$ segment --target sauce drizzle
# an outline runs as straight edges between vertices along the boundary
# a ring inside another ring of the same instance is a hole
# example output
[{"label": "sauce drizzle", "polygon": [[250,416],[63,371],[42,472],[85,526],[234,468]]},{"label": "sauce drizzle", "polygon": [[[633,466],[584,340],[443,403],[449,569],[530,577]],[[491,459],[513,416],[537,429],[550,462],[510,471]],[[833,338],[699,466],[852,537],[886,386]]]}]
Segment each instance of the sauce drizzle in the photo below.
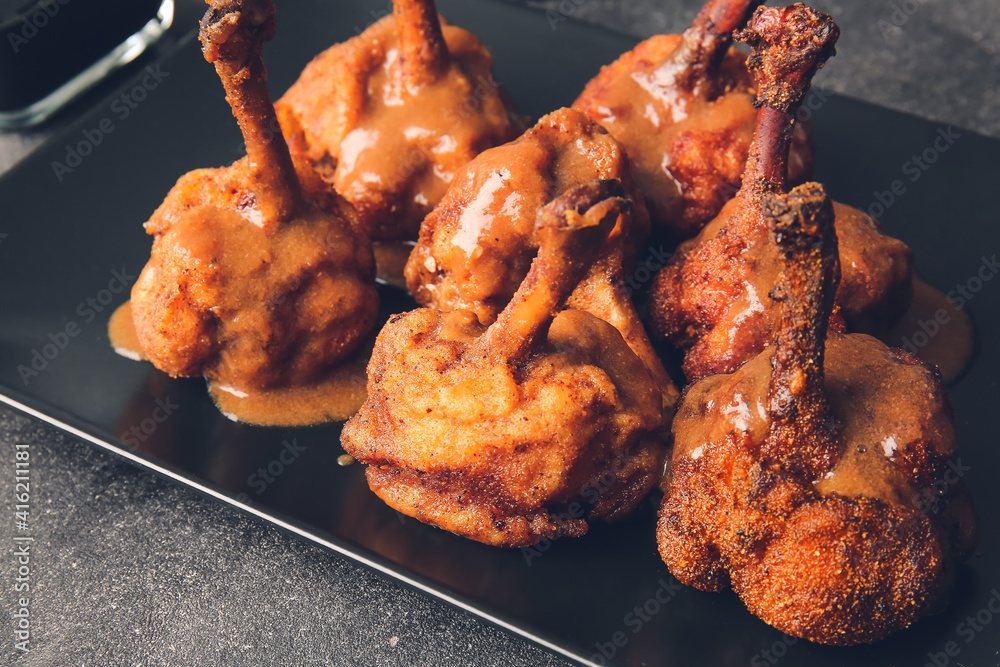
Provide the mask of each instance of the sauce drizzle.
[{"label": "sauce drizzle", "polygon": [[108,333],[111,344],[115,352],[122,356],[135,361],[141,361],[146,359],[135,329],[132,316],[131,301],[127,301],[116,309],[109,320]]},{"label": "sauce drizzle", "polygon": [[208,381],[209,393],[220,411],[234,421],[264,426],[300,426],[335,421],[346,421],[359,410],[367,395],[366,388],[367,383],[366,368],[369,354],[358,354],[333,370],[321,381],[310,385],[249,392],[234,390],[211,380]]},{"label": "sauce drizzle", "polygon": [[948,299],[946,295],[915,276],[912,304],[899,323],[882,338],[888,345],[900,348],[938,367],[946,384],[954,381],[968,365],[973,351],[974,332],[971,319],[967,313]]},{"label": "sauce drizzle", "polygon": [[[336,368],[322,381],[310,385],[249,392],[238,390],[208,379],[209,392],[218,409],[229,418],[241,422],[265,426],[300,426],[347,420],[359,410],[367,395],[367,382],[366,367],[371,354],[371,342]],[[127,358],[138,361],[145,359],[132,319],[131,302],[127,302],[116,309],[109,322],[108,333],[115,352]]]}]

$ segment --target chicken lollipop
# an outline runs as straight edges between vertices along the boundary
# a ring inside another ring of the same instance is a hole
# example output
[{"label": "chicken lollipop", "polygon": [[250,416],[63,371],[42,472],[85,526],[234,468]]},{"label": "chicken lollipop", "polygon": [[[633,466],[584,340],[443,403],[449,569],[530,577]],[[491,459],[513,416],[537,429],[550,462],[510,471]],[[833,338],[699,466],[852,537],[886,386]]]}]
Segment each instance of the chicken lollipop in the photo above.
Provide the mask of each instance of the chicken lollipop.
[{"label": "chicken lollipop", "polygon": [[[762,203],[769,193],[786,191],[787,164],[795,115],[814,73],[833,53],[839,30],[831,18],[797,3],[785,9],[761,8],[756,12],[748,29],[736,36],[754,48],[749,64],[757,79],[760,108],[756,132],[740,192],[696,238],[684,243],[654,280],[650,293],[650,322],[653,330],[687,352],[682,369],[691,381],[712,373],[731,372],[768,345],[781,312],[765,306],[764,300],[782,266],[778,250],[771,242]],[[837,297],[833,328],[843,331],[844,319],[852,330],[876,333],[901,317],[912,295],[911,250],[901,242],[881,234],[878,223],[868,215],[847,206],[834,204],[843,276]]]},{"label": "chicken lollipop", "polygon": [[[201,38],[206,59],[214,63],[245,139],[248,155],[228,167],[195,170],[181,177],[145,226],[155,237],[151,257],[132,290],[132,309],[135,327],[144,354],[158,368],[174,376],[205,375],[217,389],[236,395],[314,384],[355,349],[375,324],[378,306],[371,245],[358,230],[351,205],[330,196],[323,208],[304,196],[283,138],[268,131],[275,118],[261,56],[262,43],[274,34],[274,7],[270,0],[218,0],[202,20]],[[295,416],[276,414],[276,421],[297,420]],[[271,421],[266,415],[252,420]]]},{"label": "chicken lollipop", "polygon": [[[945,485],[944,474],[957,449],[950,405],[937,370],[865,334],[827,334],[839,273],[832,205],[819,185],[806,184],[785,195],[771,195],[763,202],[783,261],[773,290],[762,297],[776,301],[782,314],[773,345],[732,374],[713,375],[688,387],[672,425],[675,441],[667,494],[662,503],[657,535],[661,556],[678,580],[704,590],[734,589],[754,614],[786,633],[821,643],[847,645],[875,641],[907,626],[943,601],[952,583],[955,562],[969,554],[977,541],[974,509],[962,484]],[[935,493],[944,483],[948,495]]]},{"label": "chicken lollipop", "polygon": [[425,218],[417,245],[404,269],[408,286],[419,303],[447,311],[461,309],[473,312],[484,326],[493,322],[521,284],[539,247],[536,223],[538,213],[553,197],[595,179],[619,179],[633,205],[623,213],[589,273],[569,299],[569,307],[588,311],[616,327],[662,388],[667,406],[672,406],[678,392],[653,349],[623,283],[622,266],[634,258],[636,248],[649,232],[648,215],[629,173],[627,159],[620,145],[587,115],[574,109],[561,109],[547,115],[516,141],[486,151],[460,170],[441,203]]},{"label": "chicken lollipop", "polygon": [[565,193],[545,206],[537,222],[538,254],[516,294],[487,329],[472,311],[422,309],[393,317],[379,335],[369,367],[368,399],[360,412],[345,425],[341,440],[346,451],[368,466],[366,473],[371,490],[396,510],[430,524],[491,545],[511,547],[530,546],[543,539],[585,534],[591,519],[615,520],[629,513],[658,481],[665,451],[654,433],[661,423],[659,391],[642,364],[611,325],[585,312],[561,309],[568,295],[586,272],[627,203],[617,181],[595,181]]},{"label": "chicken lollipop", "polygon": [[[738,189],[755,126],[754,83],[746,68],[746,56],[732,47],[732,32],[741,26],[760,0],[709,0],[684,35],[661,35],[648,39],[604,69],[588,84],[573,106],[586,111],[622,143],[633,165],[633,172],[649,208],[652,221],[670,240],[679,241],[695,236]],[[806,124],[801,124],[793,133],[789,171],[792,182],[804,182],[812,173],[812,145]]]},{"label": "chicken lollipop", "polygon": [[492,75],[492,59],[480,41],[469,32],[445,23],[435,12],[433,0],[395,0],[394,15],[383,18],[361,34],[318,55],[276,105],[283,130],[295,157],[311,164],[320,176],[318,185],[340,192],[358,211],[365,231],[375,241],[415,240],[423,217],[439,202],[456,171],[483,150],[516,138],[524,127]]}]

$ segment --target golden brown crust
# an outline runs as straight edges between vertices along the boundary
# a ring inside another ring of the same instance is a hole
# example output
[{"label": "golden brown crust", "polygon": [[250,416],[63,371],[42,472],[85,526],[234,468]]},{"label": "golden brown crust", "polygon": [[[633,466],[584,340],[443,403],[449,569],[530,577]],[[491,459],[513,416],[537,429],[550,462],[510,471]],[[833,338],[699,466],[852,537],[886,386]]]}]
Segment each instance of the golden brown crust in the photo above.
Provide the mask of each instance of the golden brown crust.
[{"label": "golden brown crust", "polygon": [[419,240],[405,267],[406,281],[417,302],[444,310],[465,309],[475,312],[481,322],[489,325],[506,305],[525,276],[540,243],[535,233],[537,213],[556,197],[591,180],[619,180],[631,205],[622,215],[590,273],[570,297],[569,307],[586,310],[616,327],[663,388],[665,401],[672,406],[678,392],[650,343],[624,285],[622,272],[634,256],[636,247],[648,234],[649,221],[643,201],[631,178],[627,159],[617,141],[585,114],[570,108],[549,113],[517,140],[482,153],[459,172],[442,201],[424,220]]},{"label": "golden brown crust", "polygon": [[489,328],[481,325],[473,312],[462,310],[445,313],[425,308],[393,317],[379,335],[369,367],[368,399],[360,412],[345,425],[341,440],[346,451],[370,466],[369,479],[375,491],[399,511],[473,539],[501,546],[528,546],[544,538],[583,534],[591,518],[617,519],[629,513],[658,481],[664,450],[652,433],[661,425],[661,395],[640,361],[612,326],[582,311],[563,310],[565,300],[588,269],[626,204],[620,183],[594,182],[572,189],[545,206],[538,218],[539,253],[517,292]]},{"label": "golden brown crust", "polygon": [[[773,340],[773,351],[766,408],[772,424],[760,453],[764,460],[778,462],[800,474],[807,475],[830,467],[837,459],[838,443],[824,389],[824,354],[829,320],[834,307],[834,298],[840,278],[840,269],[832,203],[818,184],[803,184],[786,195],[770,195],[762,201],[764,213],[771,223],[772,240],[779,252],[781,268],[777,283],[768,295],[782,313]],[[789,451],[789,444],[794,442],[794,452]]]},{"label": "golden brown crust", "polygon": [[375,324],[379,299],[374,286],[374,263],[370,244],[353,230],[348,218],[306,204],[271,233],[256,225],[236,202],[245,198],[244,159],[230,167],[192,172],[182,177],[146,225],[155,237],[151,257],[132,290],[132,309],[137,334],[147,357],[161,370],[175,376],[207,375],[242,391],[311,382],[354,351]]},{"label": "golden brown crust", "polygon": [[[374,490],[398,511],[465,536],[499,546],[529,546],[544,538],[585,532],[589,519],[625,517],[658,482],[664,447],[650,434],[659,426],[659,394],[643,369],[612,327],[580,311],[562,311],[553,324],[547,342],[516,368],[487,361],[463,364],[460,359],[484,328],[470,319],[459,325],[454,320],[469,313],[442,314],[424,308],[392,319],[380,335],[369,369],[369,397],[361,411],[345,425],[341,443],[357,460],[382,468],[368,474]],[[443,331],[465,328],[469,342],[438,339]],[[390,482],[406,488],[386,490]]]},{"label": "golden brown crust", "polygon": [[755,614],[782,631],[820,643],[849,645],[881,639],[933,610],[950,588],[954,562],[969,555],[976,542],[975,511],[961,488],[931,511],[926,500],[943,481],[948,461],[956,452],[951,410],[938,372],[866,335],[825,334],[838,276],[832,205],[818,186],[804,186],[764,201],[783,265],[770,297],[781,303],[782,316],[773,345],[731,374],[714,375],[694,383],[685,392],[673,423],[674,442],[669,488],[661,506],[657,535],[661,556],[678,580],[708,591],[731,587]]},{"label": "golden brown crust", "polygon": [[424,219],[419,240],[406,266],[407,285],[419,303],[447,310],[461,308],[473,311],[485,325],[493,321],[522,281],[539,246],[534,234],[537,212],[555,197],[589,181],[614,179],[621,182],[632,205],[630,214],[623,217],[609,239],[609,246],[620,242],[630,258],[649,232],[649,223],[643,200],[632,180],[626,156],[620,145],[604,130],[583,113],[570,109],[561,109],[547,115],[515,141],[486,151],[459,171],[440,204]]},{"label": "golden brown crust", "polygon": [[753,74],[758,87],[757,104],[771,107],[785,113],[796,111],[802,102],[814,75],[835,52],[835,46],[841,31],[829,16],[811,9],[800,3],[783,8],[758,8],[746,29],[736,32],[735,39],[750,46],[752,53],[747,66]]},{"label": "golden brown crust", "polygon": [[[692,237],[719,212],[725,202],[738,191],[756,123],[756,112],[753,102],[755,85],[746,68],[746,56],[731,46],[731,31],[743,23],[743,18],[758,3],[733,0],[708,2],[690,29],[683,35],[661,35],[648,39],[606,67],[590,82],[572,106],[587,112],[623,144],[630,157],[637,183],[645,196],[654,225],[675,242]],[[800,124],[793,138],[790,180],[796,184],[805,180],[812,174],[812,146],[807,124]]]},{"label": "golden brown crust", "polygon": [[300,188],[284,139],[277,130],[278,124],[266,81],[266,72],[262,57],[263,43],[273,38],[275,32],[274,7],[272,0],[220,0],[210,6],[201,22],[200,37],[205,58],[214,65],[226,91],[226,98],[240,126],[249,159],[245,171],[249,181],[243,191],[250,190],[257,199],[254,203],[261,211],[268,225],[292,216],[301,195]]},{"label": "golden brown crust", "polygon": [[207,59],[214,62],[247,143],[248,156],[228,167],[195,170],[181,177],[144,227],[155,237],[151,257],[132,290],[132,310],[136,333],[147,357],[160,369],[174,376],[205,375],[221,384],[243,391],[301,384],[315,380],[354,350],[375,323],[379,299],[374,287],[374,261],[370,242],[357,231],[357,218],[349,204],[332,195],[317,203],[305,198],[291,158],[280,134],[267,90],[261,51],[263,40],[273,34],[273,4],[259,0],[227,0],[212,5],[203,21],[202,39]]},{"label": "golden brown crust", "polygon": [[424,216],[437,204],[455,173],[481,151],[515,138],[525,128],[492,74],[492,59],[480,41],[468,31],[450,25],[433,12],[433,4],[427,0],[411,0],[396,4],[396,13],[373,24],[365,32],[316,56],[276,105],[282,129],[297,160],[310,165],[320,176],[309,185],[319,191],[336,190],[357,208],[365,232],[374,240],[415,239]]},{"label": "golden brown crust", "polygon": [[[839,31],[830,19],[798,4],[786,9],[759,9],[750,28],[740,35],[754,44],[753,64],[763,90],[757,128],[740,191],[695,238],[681,245],[666,267],[654,279],[650,293],[650,324],[654,333],[671,341],[686,353],[682,368],[690,381],[715,373],[730,373],[767,346],[781,313],[767,306],[766,296],[775,284],[781,261],[770,238],[762,201],[769,193],[786,191],[786,172],[795,114],[813,73],[831,53]],[[901,242],[881,234],[875,221],[852,208],[835,204],[836,221],[843,275],[831,327],[840,332],[848,325],[854,330],[875,332],[897,320],[906,309],[911,295],[911,251]]]},{"label": "golden brown crust", "polygon": [[[664,337],[685,351],[684,373],[692,381],[712,373],[730,372],[765,347],[770,331],[774,331],[777,314],[766,309],[763,297],[773,284],[776,255],[758,211],[739,211],[739,201],[733,200],[697,238],[681,247],[666,267],[655,276],[650,292],[650,325],[655,335]],[[903,242],[882,234],[876,220],[852,207],[834,202],[843,276],[837,294],[837,306],[831,326],[836,331],[848,330],[876,334],[886,331],[906,310],[912,294],[912,252]]]},{"label": "golden brown crust", "polygon": [[[657,532],[661,555],[678,580],[704,590],[721,590],[731,586],[755,614],[784,632],[822,643],[845,645],[880,640],[935,609],[950,587],[954,563],[970,554],[976,542],[974,511],[960,483],[929,512],[929,502],[955,454],[954,437],[944,389],[935,373],[922,364],[905,359],[868,336],[832,334],[828,343],[825,384],[835,422],[842,425],[839,463],[810,476],[767,465],[759,456],[770,422],[759,417],[758,406],[765,405],[772,351],[765,352],[733,374],[713,376],[692,385],[681,402],[673,427],[675,440],[669,493],[663,500]],[[862,406],[880,406],[868,414]]]},{"label": "golden brown crust", "polygon": [[366,475],[371,490],[389,506],[420,521],[492,546],[513,548],[533,545],[542,540],[552,540],[564,537],[579,537],[587,533],[588,525],[584,518],[575,518],[567,512],[559,513],[544,507],[531,509],[515,510],[499,508],[492,500],[489,494],[470,492],[467,479],[452,480],[446,475],[436,476],[393,467],[367,466]]},{"label": "golden brown crust", "polygon": [[447,44],[443,36],[441,21],[436,11],[433,0],[394,0],[392,4],[396,29],[398,36],[400,67],[405,87],[414,88],[433,82],[446,72],[450,64],[450,56]]},{"label": "golden brown crust", "polygon": [[835,202],[841,266],[846,267],[836,298],[849,330],[881,336],[898,322],[910,305],[913,293],[913,252],[905,243],[881,233],[881,224],[868,214],[849,206]]}]

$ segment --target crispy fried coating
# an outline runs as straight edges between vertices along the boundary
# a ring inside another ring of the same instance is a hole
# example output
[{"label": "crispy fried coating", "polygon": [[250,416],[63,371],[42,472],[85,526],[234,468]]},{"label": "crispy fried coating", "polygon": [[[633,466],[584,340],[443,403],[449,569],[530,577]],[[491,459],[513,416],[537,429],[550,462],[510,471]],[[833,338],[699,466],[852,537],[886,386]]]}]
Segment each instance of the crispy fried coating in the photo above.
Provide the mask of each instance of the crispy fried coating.
[{"label": "crispy fried coating", "polygon": [[276,105],[280,122],[294,157],[311,165],[318,175],[313,187],[340,192],[357,210],[366,233],[375,241],[415,239],[423,218],[438,203],[456,172],[483,150],[516,138],[525,126],[493,76],[491,55],[474,35],[437,17],[432,0],[396,0],[394,15],[383,18],[357,36],[318,55]]},{"label": "crispy fried coating", "polygon": [[425,218],[418,242],[405,268],[407,285],[419,303],[447,311],[463,308],[475,313],[482,324],[491,324],[521,284],[540,245],[535,232],[538,212],[557,196],[594,179],[617,179],[632,205],[624,210],[589,273],[569,298],[569,307],[584,310],[614,325],[662,386],[665,400],[672,405],[678,393],[653,349],[624,285],[622,272],[649,231],[648,216],[641,196],[632,181],[626,156],[620,145],[587,115],[572,109],[561,109],[547,115],[517,140],[486,151],[460,170],[440,204]]},{"label": "crispy fried coating", "polygon": [[660,425],[660,392],[642,364],[611,325],[585,312],[562,309],[566,298],[589,267],[626,204],[620,189],[598,182],[572,190],[546,206],[539,219],[539,253],[518,291],[492,325],[486,328],[472,311],[421,309],[393,317],[379,335],[369,368],[368,398],[361,411],[346,424],[341,438],[344,449],[368,466],[366,474],[372,490],[396,510],[430,524],[491,545],[512,547],[532,545],[543,539],[585,534],[592,519],[614,520],[628,514],[658,482],[665,450],[653,433]]},{"label": "crispy fried coating", "polygon": [[969,555],[977,540],[975,511],[962,484],[949,485],[946,497],[935,493],[957,449],[951,407],[937,371],[904,352],[889,348],[869,335],[826,333],[839,273],[832,205],[819,185],[807,184],[786,195],[775,195],[766,203],[784,265],[770,298],[781,303],[782,318],[773,345],[731,374],[712,375],[687,388],[673,423],[674,442],[667,494],[661,506],[657,535],[661,556],[678,580],[704,590],[734,589],[752,612],[783,632],[825,644],[848,645],[875,641],[905,627],[943,602],[952,583],[955,561]]},{"label": "crispy fried coating", "polygon": [[182,176],[144,227],[155,237],[151,257],[132,290],[132,309],[136,331],[145,354],[158,368],[174,376],[204,375],[239,391],[309,383],[353,351],[374,325],[379,301],[374,286],[374,261],[370,244],[356,229],[357,220],[349,204],[336,197],[326,197],[321,206],[304,196],[283,138],[267,130],[276,119],[267,89],[260,47],[274,33],[273,5],[269,0],[215,2],[203,19],[201,35],[207,60],[215,64],[246,140],[248,155],[227,168],[197,170]]},{"label": "crispy fried coating", "polygon": [[[832,53],[840,29],[828,17],[797,4],[788,10],[758,10],[749,29],[739,36],[754,47],[750,65],[758,78],[760,110],[756,133],[740,192],[697,237],[681,245],[666,267],[655,277],[650,293],[650,321],[653,331],[685,351],[683,369],[689,380],[731,371],[767,347],[781,312],[765,306],[767,296],[781,267],[778,249],[770,242],[767,220],[761,205],[768,193],[786,191],[788,149],[796,112],[808,89],[812,75]],[[856,209],[835,203],[836,224],[843,270],[832,326],[842,332],[846,324],[851,330],[875,333],[886,329],[904,313],[912,295],[912,253],[906,245],[881,233],[877,221]]]},{"label": "crispy fried coating", "polygon": [[649,232],[649,222],[643,201],[632,180],[627,159],[619,143],[585,114],[572,109],[560,109],[547,115],[515,141],[487,150],[459,171],[440,204],[424,220],[418,242],[406,266],[407,285],[419,303],[445,310],[461,308],[474,312],[482,323],[491,324],[521,284],[539,247],[535,234],[538,212],[554,198],[578,186],[600,178],[620,181],[632,206],[614,228],[606,245],[626,246],[630,255]]},{"label": "crispy fried coating", "polygon": [[[685,34],[653,36],[599,71],[572,106],[587,112],[622,143],[632,163],[634,175],[647,203],[654,226],[675,242],[694,237],[738,190],[756,124],[755,84],[746,67],[746,56],[731,46],[733,33],[760,2],[747,0],[709,0]],[[795,184],[812,176],[813,150],[807,122],[797,125],[792,141],[788,175]]]}]

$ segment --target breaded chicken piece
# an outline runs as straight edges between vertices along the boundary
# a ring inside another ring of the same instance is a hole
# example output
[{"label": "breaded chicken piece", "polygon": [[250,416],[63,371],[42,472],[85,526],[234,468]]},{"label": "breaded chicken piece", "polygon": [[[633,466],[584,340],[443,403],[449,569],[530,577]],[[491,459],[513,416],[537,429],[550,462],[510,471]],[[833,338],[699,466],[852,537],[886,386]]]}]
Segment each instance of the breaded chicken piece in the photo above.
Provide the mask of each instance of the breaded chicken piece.
[{"label": "breaded chicken piece", "polygon": [[288,137],[293,156],[311,165],[318,175],[316,185],[322,190],[335,190],[357,208],[365,232],[375,241],[415,240],[423,217],[438,203],[456,172],[483,150],[516,138],[525,127],[506,94],[493,79],[492,60],[482,43],[468,31],[448,24],[435,13],[433,0],[395,0],[394,15],[383,18],[357,36],[318,55],[276,105],[283,133]]},{"label": "breaded chicken piece", "polygon": [[733,589],[753,613],[783,632],[820,643],[846,645],[876,641],[907,626],[943,603],[952,584],[955,562],[969,555],[977,542],[976,515],[963,485],[949,485],[947,497],[936,493],[957,450],[951,408],[937,370],[864,334],[827,333],[840,271],[833,220],[834,208],[820,185],[806,184],[785,195],[768,195],[764,205],[783,259],[776,286],[766,298],[776,301],[782,314],[773,345],[731,374],[712,375],[688,387],[673,422],[674,444],[667,492],[661,507],[657,535],[660,553],[673,574],[683,582],[704,590]]},{"label": "breaded chicken piece", "polygon": [[[587,85],[572,107],[586,111],[622,143],[632,163],[634,176],[647,202],[653,224],[675,243],[695,236],[738,190],[755,127],[754,82],[746,68],[746,56],[732,46],[732,32],[742,26],[760,0],[709,0],[684,35],[659,35],[648,39],[606,67]],[[812,175],[813,149],[807,123],[800,123],[793,134],[790,162],[790,177],[794,183],[801,183]]]},{"label": "breaded chicken piece", "polygon": [[235,390],[243,391],[310,383],[352,352],[375,324],[378,306],[371,244],[356,228],[356,218],[349,204],[336,197],[326,197],[321,205],[305,197],[282,135],[266,131],[275,120],[261,57],[262,43],[274,33],[274,8],[271,0],[218,0],[202,21],[201,38],[207,60],[214,62],[245,138],[248,155],[227,168],[197,170],[182,176],[144,227],[155,237],[151,256],[131,292],[135,328],[144,353],[156,367],[174,376],[205,376]]},{"label": "breaded chicken piece", "polygon": [[596,179],[614,179],[620,181],[631,204],[621,215],[589,273],[570,297],[568,307],[585,310],[615,326],[661,386],[666,404],[672,405],[678,392],[653,349],[623,282],[623,265],[627,266],[650,229],[642,196],[634,186],[622,146],[584,113],[571,109],[561,109],[547,115],[517,140],[486,151],[460,170],[440,204],[425,218],[418,242],[405,268],[406,283],[418,302],[444,311],[462,309],[474,312],[481,324],[491,325],[521,284],[539,247],[536,224],[540,209],[561,194]]},{"label": "breaded chicken piece", "polygon": [[539,252],[521,286],[493,324],[486,328],[470,310],[446,312],[425,308],[393,317],[379,335],[369,368],[368,398],[361,411],[346,424],[341,439],[345,450],[368,466],[366,473],[371,490],[396,510],[422,521],[488,544],[509,547],[530,546],[543,539],[583,535],[593,519],[613,520],[627,515],[659,481],[665,449],[654,434],[660,425],[660,391],[615,328],[583,311],[563,310],[564,301],[591,264],[626,204],[618,184],[596,181],[570,191],[546,205],[538,220]]},{"label": "breaded chicken piece", "polygon": [[[653,331],[686,352],[682,370],[692,382],[713,373],[730,373],[769,345],[780,312],[764,305],[781,267],[778,249],[771,243],[762,201],[769,193],[786,191],[788,155],[796,112],[817,69],[833,54],[839,30],[830,17],[797,4],[785,9],[758,9],[748,29],[737,36],[753,48],[750,66],[757,79],[760,108],[756,133],[740,192],[697,237],[681,245],[666,267],[656,275],[650,293],[650,323]],[[877,221],[855,209],[835,203],[837,231],[843,272],[832,327],[843,332],[845,319],[850,330],[876,333],[887,328],[905,312],[912,295],[912,252],[904,243],[881,234]]]}]

